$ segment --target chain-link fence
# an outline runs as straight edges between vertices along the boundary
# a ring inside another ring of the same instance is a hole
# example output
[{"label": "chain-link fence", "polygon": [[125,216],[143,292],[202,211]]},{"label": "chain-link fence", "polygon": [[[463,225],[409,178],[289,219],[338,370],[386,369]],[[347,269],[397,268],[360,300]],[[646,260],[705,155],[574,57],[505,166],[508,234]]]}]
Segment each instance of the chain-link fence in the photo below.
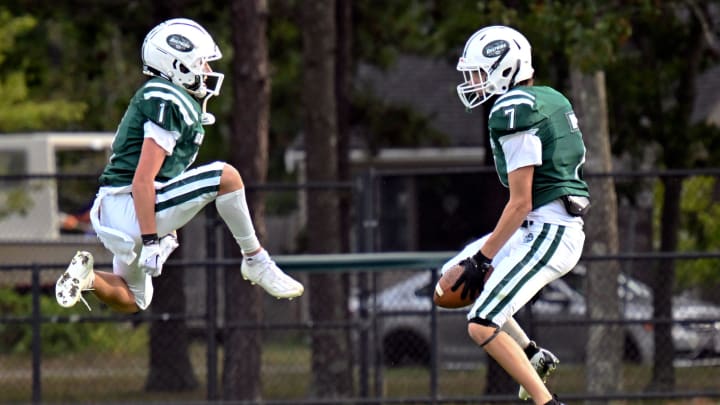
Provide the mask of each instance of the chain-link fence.
[{"label": "chain-link fence", "polygon": [[[11,351],[3,353],[1,378],[3,402],[41,401],[46,402],[132,402],[205,400],[210,396],[220,396],[224,345],[209,339],[213,330],[221,331],[223,325],[210,322],[207,313],[150,313],[133,316],[120,316],[110,313],[89,296],[90,313],[83,306],[61,311],[54,307],[53,298],[41,290],[39,273],[59,273],[60,267],[38,267],[16,270],[33,274],[34,294],[20,295],[14,303],[3,293],[2,335],[5,347]],[[389,270],[355,273],[351,277],[367,279],[367,306],[363,312],[359,290],[351,295],[347,306],[351,315],[346,324],[326,326],[349,331],[357,376],[355,393],[390,402],[415,398],[419,401],[478,401],[485,397],[488,372],[486,354],[475,346],[465,332],[465,310],[439,310],[431,305],[432,270],[395,270],[395,266],[419,266],[405,258],[375,256],[371,263],[379,270],[396,260]],[[546,287],[532,306],[517,317],[535,339],[560,357],[562,363],[548,385],[566,398],[587,398],[585,353],[589,326],[596,323],[584,316],[585,304],[580,286],[583,275],[574,273]],[[302,300],[283,302],[267,299],[262,322],[241,324],[242,328],[262,331],[262,396],[266,401],[312,401],[311,331],[325,327],[309,320]],[[720,334],[717,304],[679,298],[675,300],[673,330],[675,382],[671,392],[662,394],[671,397],[718,397],[718,341]],[[629,277],[619,290],[627,304],[621,324],[625,343],[623,350],[622,385],[616,395],[623,398],[650,399],[662,393],[651,391],[653,359],[652,340],[656,320],[652,318],[648,286]],[[150,350],[170,350],[186,332],[190,336],[180,357],[171,357],[160,374],[183,380],[175,383],[153,381]],[[167,341],[151,343],[151,328],[164,328]],[[428,264],[436,263],[445,255],[425,258]],[[165,389],[154,390],[151,386],[154,382]],[[300,279],[308,276],[293,270]],[[512,396],[497,399],[512,400]]]},{"label": "chain-link fence", "polygon": [[[467,337],[464,311],[433,308],[430,298],[437,267],[475,233],[451,236],[452,231],[471,226],[484,233],[484,219],[468,219],[460,228],[452,226],[468,215],[463,204],[467,183],[482,175],[496,181],[490,169],[440,173],[374,172],[356,192],[354,243],[362,254],[321,256],[289,254],[301,250],[302,208],[293,205],[299,191],[312,192],[311,188],[279,187],[270,203],[278,208],[268,216],[268,235],[278,235],[270,249],[280,265],[309,286],[311,276],[330,275],[342,278],[345,318],[331,322],[313,320],[308,295],[294,301],[278,301],[262,294],[262,315],[233,324],[226,323],[226,287],[237,274],[238,262],[224,257],[223,249],[227,236],[209,208],[206,216],[192,221],[181,235],[181,248],[156,283],[156,297],[150,311],[130,316],[116,315],[86,293],[92,312],[80,304],[69,310],[57,307],[53,296],[54,282],[77,249],[92,251],[99,269],[109,269],[111,259],[84,223],[83,210],[95,190],[74,191],[75,204],[59,196],[57,234],[51,238],[21,238],[33,225],[6,230],[1,246],[0,291],[0,403],[209,402],[223,398],[227,353],[225,327],[237,329],[259,344],[259,397],[266,403],[446,403],[515,402],[516,385],[498,392],[488,385],[501,385],[484,352]],[[566,400],[619,398],[639,403],[676,398],[681,403],[692,398],[720,398],[720,298],[716,291],[718,255],[713,235],[718,175],[714,173],[684,173],[678,251],[657,253],[657,176],[643,179],[643,197],[632,201],[623,190],[638,188],[637,176],[619,177],[621,250],[613,255],[586,254],[573,272],[542,290],[532,305],[518,312],[518,320],[538,344],[554,352],[562,362],[548,384]],[[340,399],[320,400],[314,387],[313,337],[318,330],[336,331],[347,337],[348,363],[352,371],[350,394]],[[591,326],[616,325],[622,341],[619,386],[601,395],[589,391],[588,344]],[[588,315],[587,280],[611,264],[620,266],[616,291],[606,291],[620,303],[620,319],[593,319]],[[56,184],[59,195],[88,183],[84,176],[32,177],[35,184]],[[655,294],[658,284],[671,282],[672,310],[669,319],[658,315]],[[4,178],[5,190],[28,190],[19,177]],[[671,356],[671,374],[657,368],[657,353]],[[669,340],[655,351],[657,329],[669,328]],[[429,212],[442,206],[442,224]],[[668,262],[673,262],[672,278],[665,271]],[[488,209],[483,216],[496,218]]]}]

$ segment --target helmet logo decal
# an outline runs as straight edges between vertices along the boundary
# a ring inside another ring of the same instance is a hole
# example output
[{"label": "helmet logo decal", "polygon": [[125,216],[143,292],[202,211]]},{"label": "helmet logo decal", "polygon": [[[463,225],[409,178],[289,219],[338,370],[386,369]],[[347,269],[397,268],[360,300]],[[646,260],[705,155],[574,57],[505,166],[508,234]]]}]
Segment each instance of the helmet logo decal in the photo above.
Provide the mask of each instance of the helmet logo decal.
[{"label": "helmet logo decal", "polygon": [[191,52],[194,48],[194,44],[187,38],[181,35],[177,34],[173,34],[168,36],[166,40],[167,44],[173,48],[181,52]]},{"label": "helmet logo decal", "polygon": [[484,56],[489,58],[496,57],[503,55],[508,52],[509,46],[508,42],[504,40],[496,40],[489,43],[483,48],[482,52]]}]

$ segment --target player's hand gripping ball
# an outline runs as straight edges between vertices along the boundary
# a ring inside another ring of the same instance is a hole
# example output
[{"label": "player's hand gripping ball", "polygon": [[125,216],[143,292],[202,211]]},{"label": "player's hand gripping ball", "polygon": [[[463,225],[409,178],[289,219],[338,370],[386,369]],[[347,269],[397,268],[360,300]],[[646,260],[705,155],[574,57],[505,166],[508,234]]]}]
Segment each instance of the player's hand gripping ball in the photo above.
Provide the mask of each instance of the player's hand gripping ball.
[{"label": "player's hand gripping ball", "polygon": [[483,263],[479,264],[472,258],[468,258],[446,270],[437,282],[433,296],[433,300],[436,305],[445,308],[461,308],[472,304],[481,293],[485,282],[494,268],[488,263]]}]

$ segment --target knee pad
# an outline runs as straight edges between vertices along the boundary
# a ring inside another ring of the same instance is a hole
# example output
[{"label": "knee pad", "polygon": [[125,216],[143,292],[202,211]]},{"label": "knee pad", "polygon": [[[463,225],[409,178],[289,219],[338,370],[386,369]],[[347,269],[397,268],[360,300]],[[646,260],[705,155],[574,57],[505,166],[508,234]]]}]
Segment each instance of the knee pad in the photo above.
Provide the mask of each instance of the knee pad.
[{"label": "knee pad", "polygon": [[469,320],[470,323],[475,323],[484,326],[489,327],[494,329],[493,332],[486,340],[479,344],[480,347],[483,347],[490,343],[500,332],[500,327],[494,323],[488,320],[483,318],[476,317]]}]

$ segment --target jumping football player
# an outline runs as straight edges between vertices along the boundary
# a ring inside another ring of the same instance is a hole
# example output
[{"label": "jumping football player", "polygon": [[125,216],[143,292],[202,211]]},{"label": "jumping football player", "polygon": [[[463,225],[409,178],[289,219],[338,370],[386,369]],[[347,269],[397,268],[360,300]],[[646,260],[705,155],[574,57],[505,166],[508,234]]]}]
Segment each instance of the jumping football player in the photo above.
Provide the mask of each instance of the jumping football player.
[{"label": "jumping football player", "polygon": [[234,167],[220,161],[188,169],[195,160],[205,133],[204,125],[212,125],[216,119],[206,110],[209,98],[218,95],[224,76],[212,70],[208,62],[221,59],[221,53],[211,35],[200,25],[192,20],[177,18],[160,23],[146,35],[141,51],[143,73],[151,77],[135,93],[118,127],[112,146],[112,155],[99,179],[100,187],[91,210],[92,226],[105,247],[113,253],[113,272],[94,271],[92,254],[82,251],[77,253],[69,266],[56,282],[56,300],[62,307],[71,307],[83,299],[82,292],[90,290],[103,302],[116,311],[132,313],[147,309],[153,298],[152,277],[159,277],[166,259],[178,245],[175,231],[185,225],[207,204],[214,201],[218,212],[240,246],[243,256],[241,271],[243,278],[260,285],[270,294],[278,298],[300,297],[304,290],[303,286],[278,268],[256,236],[246,200],[244,184],[240,175]]}]

